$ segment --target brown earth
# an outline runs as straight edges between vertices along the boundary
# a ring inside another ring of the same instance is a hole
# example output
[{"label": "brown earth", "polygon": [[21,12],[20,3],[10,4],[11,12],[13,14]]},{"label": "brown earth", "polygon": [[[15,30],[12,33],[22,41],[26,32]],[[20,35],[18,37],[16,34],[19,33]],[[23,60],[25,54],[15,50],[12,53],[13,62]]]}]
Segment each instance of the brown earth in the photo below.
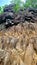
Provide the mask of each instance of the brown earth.
[{"label": "brown earth", "polygon": [[18,25],[14,26],[11,27],[6,30],[1,30],[0,33],[0,65],[37,65],[37,23],[33,23],[29,22],[31,23],[26,22],[24,23],[19,23]]}]

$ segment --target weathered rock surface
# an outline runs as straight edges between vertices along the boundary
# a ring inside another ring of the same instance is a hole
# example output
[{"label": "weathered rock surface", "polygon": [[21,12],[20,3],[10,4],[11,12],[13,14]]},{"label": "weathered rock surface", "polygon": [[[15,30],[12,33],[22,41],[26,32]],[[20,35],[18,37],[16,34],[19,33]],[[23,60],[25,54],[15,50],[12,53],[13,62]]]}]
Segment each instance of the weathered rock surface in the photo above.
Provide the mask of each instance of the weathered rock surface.
[{"label": "weathered rock surface", "polygon": [[6,5],[4,9],[2,10],[5,12],[14,12],[13,7],[16,5],[14,4],[9,4],[11,5]]},{"label": "weathered rock surface", "polygon": [[[12,4],[9,5],[4,8],[4,13],[0,15],[0,24],[3,24],[2,26],[4,25],[4,28],[7,28],[11,26],[19,24],[20,22],[24,22],[27,21],[27,22],[37,23],[37,8],[36,9],[35,8],[27,8],[27,9],[24,9],[25,10],[21,9],[17,13],[15,12],[14,11],[13,8],[15,5],[12,5]],[[13,11],[12,10],[13,10]],[[4,24],[3,23],[4,23]]]},{"label": "weathered rock surface", "polygon": [[15,6],[13,5],[8,5],[6,8],[5,6],[4,13],[0,15],[0,65],[37,65],[37,9],[32,8],[24,9],[25,10],[20,9],[18,13],[15,12],[15,14],[13,10],[12,11],[12,6]]}]

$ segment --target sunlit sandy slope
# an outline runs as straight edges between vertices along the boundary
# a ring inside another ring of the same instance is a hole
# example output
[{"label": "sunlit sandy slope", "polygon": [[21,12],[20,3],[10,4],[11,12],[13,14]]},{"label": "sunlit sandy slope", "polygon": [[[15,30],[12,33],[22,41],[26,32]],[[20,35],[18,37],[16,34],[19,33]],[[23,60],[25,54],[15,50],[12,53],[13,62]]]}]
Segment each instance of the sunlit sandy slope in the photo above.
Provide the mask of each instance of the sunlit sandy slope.
[{"label": "sunlit sandy slope", "polygon": [[6,30],[4,30],[0,31],[0,65],[37,65],[37,23],[29,23],[25,22],[27,23],[21,23],[16,26],[13,26],[9,28]]}]

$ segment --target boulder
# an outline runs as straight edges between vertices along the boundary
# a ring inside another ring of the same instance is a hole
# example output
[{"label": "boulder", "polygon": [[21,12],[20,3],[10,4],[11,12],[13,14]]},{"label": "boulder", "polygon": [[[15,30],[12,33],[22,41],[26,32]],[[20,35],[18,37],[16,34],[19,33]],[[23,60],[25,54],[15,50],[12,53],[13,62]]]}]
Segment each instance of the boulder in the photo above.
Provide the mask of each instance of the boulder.
[{"label": "boulder", "polygon": [[5,6],[5,7],[3,11],[6,12],[14,12],[13,8],[15,5],[16,4],[12,4]]},{"label": "boulder", "polygon": [[4,13],[0,15],[0,24],[1,24],[6,22],[6,19],[14,19],[14,14],[10,12],[4,12]]}]

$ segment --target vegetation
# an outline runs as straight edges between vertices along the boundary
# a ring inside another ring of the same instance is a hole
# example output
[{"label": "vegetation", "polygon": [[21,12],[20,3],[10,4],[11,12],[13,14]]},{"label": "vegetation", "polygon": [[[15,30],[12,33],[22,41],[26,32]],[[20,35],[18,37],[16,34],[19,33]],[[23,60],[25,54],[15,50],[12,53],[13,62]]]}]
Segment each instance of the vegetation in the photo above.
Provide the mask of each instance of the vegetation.
[{"label": "vegetation", "polygon": [[0,14],[3,13],[3,7],[0,7]]},{"label": "vegetation", "polygon": [[[24,3],[20,1],[22,0],[13,0],[10,2],[16,4],[16,6],[14,8],[15,11],[17,11],[22,7],[23,8],[32,7],[37,8],[37,0],[26,0],[26,2]],[[21,7],[21,5],[22,5],[22,6]]]},{"label": "vegetation", "polygon": [[[23,9],[28,7],[32,7],[37,8],[37,0],[26,0],[26,2],[24,3],[20,1],[22,0],[11,0],[11,4],[13,4],[13,3],[17,5],[13,7],[15,8],[13,9],[17,12],[20,8],[24,8]],[[1,8],[0,6],[0,14],[3,13],[3,8],[6,6],[2,6]]]},{"label": "vegetation", "polygon": [[32,7],[36,8],[37,6],[37,0],[26,0],[26,3],[23,5],[26,7]]},{"label": "vegetation", "polygon": [[20,0],[12,0],[11,3],[12,4],[13,3],[17,5],[14,6],[14,10],[17,12],[20,8],[24,8],[24,4],[26,3],[24,3]]}]

